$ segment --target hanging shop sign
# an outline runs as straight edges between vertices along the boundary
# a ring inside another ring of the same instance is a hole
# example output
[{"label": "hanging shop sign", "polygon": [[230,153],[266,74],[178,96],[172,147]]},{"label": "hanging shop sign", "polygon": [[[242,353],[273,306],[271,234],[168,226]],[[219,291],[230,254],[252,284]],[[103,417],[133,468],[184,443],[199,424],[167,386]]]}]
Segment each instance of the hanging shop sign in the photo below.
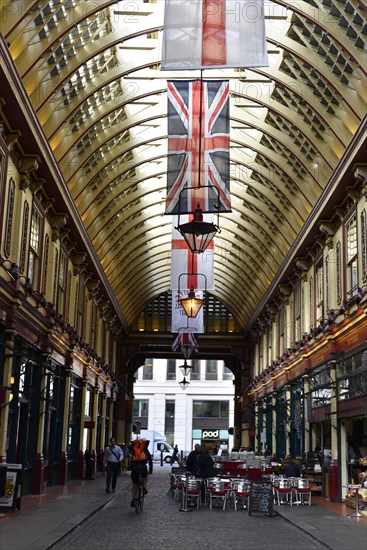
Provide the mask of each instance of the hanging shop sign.
[{"label": "hanging shop sign", "polygon": [[218,439],[219,437],[219,430],[217,429],[215,430],[203,430],[202,433],[202,439]]}]

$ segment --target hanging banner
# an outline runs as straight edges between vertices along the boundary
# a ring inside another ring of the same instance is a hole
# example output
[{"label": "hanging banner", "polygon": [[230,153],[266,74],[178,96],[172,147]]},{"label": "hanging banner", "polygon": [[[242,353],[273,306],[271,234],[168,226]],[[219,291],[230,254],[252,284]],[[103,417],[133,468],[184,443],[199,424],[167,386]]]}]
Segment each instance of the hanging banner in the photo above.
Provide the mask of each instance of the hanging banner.
[{"label": "hanging banner", "polygon": [[[182,328],[179,333],[174,335],[172,346],[172,350],[178,352],[182,351],[185,349],[191,348],[191,351],[195,351],[197,354],[199,346],[198,342],[193,329]],[[185,358],[186,356],[185,352],[184,354]]]},{"label": "hanging banner", "polygon": [[162,59],[161,70],[184,70],[214,68],[247,68],[268,66],[264,11],[264,0],[166,0],[164,17]]},{"label": "hanging banner", "polygon": [[195,80],[193,81],[168,81],[168,142],[166,214],[193,213],[198,207],[204,212],[231,212],[230,198],[229,149],[229,81],[209,81]]},{"label": "hanging banner", "polygon": [[[214,239],[209,245],[203,254],[192,253],[181,233],[176,229],[178,222],[178,216],[173,216],[172,221],[172,236],[171,259],[171,290],[188,290],[192,287],[198,290],[214,290]],[[180,217],[180,224],[187,223],[192,216],[184,215]],[[212,215],[203,215],[203,221],[212,222]],[[196,275],[184,275],[193,273]]]},{"label": "hanging banner", "polygon": [[[181,305],[180,304],[179,299],[187,297],[187,291],[180,292],[180,296],[177,291],[172,291],[172,313],[171,332],[176,333],[180,332],[185,326],[189,331],[190,329],[194,332],[199,333],[204,333],[204,317],[203,313],[204,307],[202,307],[195,318],[191,318],[187,317]],[[203,292],[199,291],[195,291],[195,297],[202,299],[203,297]]]}]

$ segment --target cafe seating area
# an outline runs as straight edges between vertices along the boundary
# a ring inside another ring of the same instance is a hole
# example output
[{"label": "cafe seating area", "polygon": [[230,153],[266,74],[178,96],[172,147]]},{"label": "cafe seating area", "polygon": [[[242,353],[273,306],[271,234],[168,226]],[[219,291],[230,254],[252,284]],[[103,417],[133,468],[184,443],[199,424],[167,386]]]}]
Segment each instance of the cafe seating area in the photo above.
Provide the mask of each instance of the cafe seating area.
[{"label": "cafe seating area", "polygon": [[169,476],[170,486],[167,493],[172,495],[175,501],[180,501],[182,507],[194,507],[198,509],[202,506],[207,506],[211,509],[216,508],[224,511],[229,508],[235,510],[249,510],[253,491],[263,487],[267,488],[271,501],[271,507],[288,505],[293,506],[311,505],[311,491],[310,482],[304,478],[286,478],[282,476],[269,475],[265,470],[260,471],[260,475],[244,477],[244,476],[233,477],[229,475],[219,473],[214,477],[205,480],[191,476],[187,476],[182,471],[176,474],[173,467]]}]

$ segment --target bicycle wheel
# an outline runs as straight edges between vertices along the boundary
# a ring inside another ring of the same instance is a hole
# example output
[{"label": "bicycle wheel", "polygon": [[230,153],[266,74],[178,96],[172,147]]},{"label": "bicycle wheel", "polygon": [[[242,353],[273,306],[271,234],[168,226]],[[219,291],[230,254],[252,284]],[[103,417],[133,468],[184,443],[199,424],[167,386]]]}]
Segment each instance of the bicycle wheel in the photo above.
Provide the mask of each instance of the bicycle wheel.
[{"label": "bicycle wheel", "polygon": [[143,509],[144,499],[144,494],[141,486],[140,489],[140,493],[141,495],[139,503],[140,501],[140,511],[144,510]]}]

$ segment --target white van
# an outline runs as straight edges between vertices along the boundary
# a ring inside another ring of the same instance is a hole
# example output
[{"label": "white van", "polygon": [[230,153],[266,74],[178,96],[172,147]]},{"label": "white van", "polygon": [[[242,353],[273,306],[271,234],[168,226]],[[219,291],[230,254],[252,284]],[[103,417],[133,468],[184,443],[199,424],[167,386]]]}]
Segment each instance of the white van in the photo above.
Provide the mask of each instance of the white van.
[{"label": "white van", "polygon": [[161,450],[163,450],[163,458],[164,462],[169,463],[171,463],[171,458],[174,452],[174,449],[165,441],[156,441],[158,440],[154,441],[154,445],[153,460],[161,460]]}]

